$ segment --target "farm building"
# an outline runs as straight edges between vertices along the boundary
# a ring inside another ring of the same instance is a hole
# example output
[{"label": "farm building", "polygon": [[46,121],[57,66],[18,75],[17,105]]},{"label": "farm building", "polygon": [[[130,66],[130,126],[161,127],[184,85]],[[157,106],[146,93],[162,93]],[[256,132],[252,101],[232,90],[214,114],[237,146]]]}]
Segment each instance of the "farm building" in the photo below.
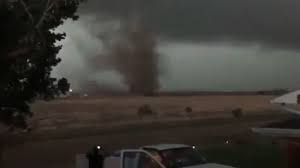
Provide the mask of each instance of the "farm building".
[{"label": "farm building", "polygon": [[300,90],[292,92],[271,100],[271,104],[277,105],[284,111],[291,114],[290,119],[269,124],[259,128],[253,128],[253,131],[262,135],[272,137],[278,139],[285,148],[284,150],[287,152],[288,164],[288,168],[300,168]]}]

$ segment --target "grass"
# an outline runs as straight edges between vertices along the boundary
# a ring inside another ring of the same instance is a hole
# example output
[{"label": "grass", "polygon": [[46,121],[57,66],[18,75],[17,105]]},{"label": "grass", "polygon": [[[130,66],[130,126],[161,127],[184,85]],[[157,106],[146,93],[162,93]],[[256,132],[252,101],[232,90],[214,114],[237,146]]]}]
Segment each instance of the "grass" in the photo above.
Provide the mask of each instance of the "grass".
[{"label": "grass", "polygon": [[251,145],[224,145],[212,146],[207,148],[202,151],[210,163],[212,162],[229,165],[239,168],[284,168],[284,159],[283,152],[278,145],[274,144],[275,145],[269,144],[253,144]]}]

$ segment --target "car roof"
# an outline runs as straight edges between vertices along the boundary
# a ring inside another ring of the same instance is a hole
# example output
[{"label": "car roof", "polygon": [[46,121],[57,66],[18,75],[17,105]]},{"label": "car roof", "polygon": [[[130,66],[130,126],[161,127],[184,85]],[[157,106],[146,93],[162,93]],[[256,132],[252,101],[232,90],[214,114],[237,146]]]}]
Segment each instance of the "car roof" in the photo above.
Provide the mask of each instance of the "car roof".
[{"label": "car roof", "polygon": [[191,147],[191,146],[183,144],[158,144],[154,145],[147,145],[142,147],[142,148],[158,150],[158,151],[165,150],[173,149],[182,148]]}]

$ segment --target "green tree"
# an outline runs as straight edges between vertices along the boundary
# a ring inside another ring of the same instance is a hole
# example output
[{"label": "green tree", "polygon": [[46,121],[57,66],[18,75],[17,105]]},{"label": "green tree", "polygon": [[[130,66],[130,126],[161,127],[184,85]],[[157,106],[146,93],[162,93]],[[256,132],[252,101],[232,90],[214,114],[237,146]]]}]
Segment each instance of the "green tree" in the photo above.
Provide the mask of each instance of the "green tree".
[{"label": "green tree", "polygon": [[63,40],[67,34],[54,32],[54,29],[63,23],[67,19],[77,20],[76,11],[79,5],[84,0],[0,0],[0,18],[1,22],[0,29],[0,115],[0,122],[8,126],[26,128],[26,119],[31,116],[30,105],[36,98],[49,100],[60,94],[65,94],[68,90],[70,86],[65,78],[59,80],[55,78],[51,77],[52,68],[57,65],[60,61],[57,55],[62,46],[56,45],[56,42]]}]

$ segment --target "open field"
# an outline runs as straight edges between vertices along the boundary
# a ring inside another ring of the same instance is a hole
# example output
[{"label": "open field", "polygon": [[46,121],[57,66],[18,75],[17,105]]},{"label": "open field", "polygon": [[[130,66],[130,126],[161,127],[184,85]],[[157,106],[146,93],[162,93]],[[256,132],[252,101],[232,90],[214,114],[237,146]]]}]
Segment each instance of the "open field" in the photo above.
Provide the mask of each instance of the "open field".
[{"label": "open field", "polygon": [[[79,99],[65,99],[48,102],[39,102],[33,106],[36,115],[31,122],[34,129],[31,133],[25,134],[14,134],[3,137],[10,145],[5,147],[3,168],[17,168],[24,164],[26,167],[61,168],[73,168],[75,163],[74,158],[76,153],[84,153],[92,146],[96,144],[101,144],[109,151],[121,148],[137,147],[141,145],[160,143],[177,143],[198,144],[204,147],[211,146],[203,151],[211,158],[221,162],[224,159],[231,163],[229,158],[222,158],[217,154],[231,152],[229,148],[223,148],[225,141],[229,140],[231,144],[246,144],[250,145],[259,142],[272,142],[251,133],[250,128],[259,126],[268,122],[281,119],[287,116],[278,111],[268,103],[272,96],[234,96],[211,96],[149,97],[108,97]],[[144,104],[149,104],[158,114],[158,118],[150,116],[142,120],[137,117],[137,108]],[[256,162],[247,156],[247,153],[240,153],[241,150],[239,145],[239,149],[232,152],[232,156],[239,155],[244,158],[243,162]],[[240,107],[246,115],[240,119],[233,118],[231,110]],[[183,109],[187,106],[194,108],[191,116],[187,116]],[[214,146],[222,146],[219,148],[214,148]],[[244,165],[241,163],[235,163],[233,164]],[[248,152],[254,155],[253,151]],[[261,147],[256,146],[258,150]],[[271,158],[276,156],[272,155]]]},{"label": "open field", "polygon": [[[200,118],[215,117],[231,117],[231,110],[238,108],[242,108],[246,115],[258,114],[264,112],[270,112],[277,109],[269,104],[269,100],[272,99],[272,96],[176,96],[170,97],[166,96],[158,97],[146,97],[130,96],[126,97],[120,96],[113,96],[115,97],[86,98],[63,99],[50,102],[39,102],[32,106],[35,116],[31,123],[33,127],[40,130],[47,129],[55,129],[72,128],[96,126],[115,123],[126,122],[133,122],[140,121],[137,114],[138,108],[147,103],[158,115],[157,120],[162,120],[178,118],[196,117]],[[184,110],[187,107],[191,107],[193,111],[188,117]],[[153,118],[149,117],[145,120],[152,120]]]}]

